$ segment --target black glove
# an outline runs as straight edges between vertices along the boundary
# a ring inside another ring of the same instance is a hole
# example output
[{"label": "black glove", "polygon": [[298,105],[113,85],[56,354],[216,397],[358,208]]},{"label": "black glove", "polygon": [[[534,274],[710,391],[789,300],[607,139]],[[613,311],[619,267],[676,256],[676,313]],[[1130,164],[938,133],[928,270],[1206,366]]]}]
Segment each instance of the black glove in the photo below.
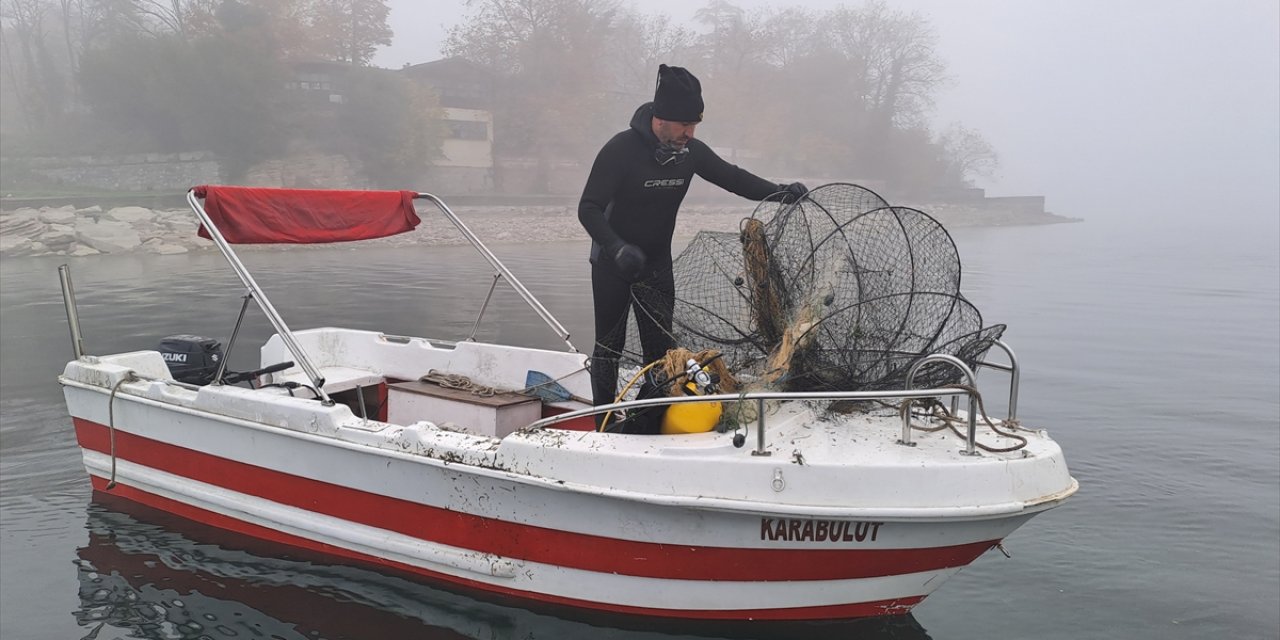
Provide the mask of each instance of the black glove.
[{"label": "black glove", "polygon": [[787,203],[792,203],[797,201],[804,197],[809,191],[805,185],[799,182],[792,182],[791,184],[779,185],[782,193],[782,202]]},{"label": "black glove", "polygon": [[646,265],[647,258],[643,251],[635,245],[623,242],[618,242],[610,247],[610,255],[620,274],[626,279],[633,282],[638,280]]}]

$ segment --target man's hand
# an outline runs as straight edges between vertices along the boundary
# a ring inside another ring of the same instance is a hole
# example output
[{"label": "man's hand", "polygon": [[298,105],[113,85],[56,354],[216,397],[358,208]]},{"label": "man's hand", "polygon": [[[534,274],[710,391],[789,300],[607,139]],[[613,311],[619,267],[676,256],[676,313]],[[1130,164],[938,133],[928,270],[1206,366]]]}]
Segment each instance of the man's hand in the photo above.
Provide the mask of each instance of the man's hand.
[{"label": "man's hand", "polygon": [[799,182],[794,182],[784,185],[780,185],[780,190],[783,195],[781,200],[785,203],[792,203],[797,201],[804,197],[809,191],[805,185]]},{"label": "man's hand", "polygon": [[638,280],[646,265],[647,257],[641,249],[632,244],[620,242],[613,246],[610,251],[612,258],[620,273],[625,279],[633,282]]}]

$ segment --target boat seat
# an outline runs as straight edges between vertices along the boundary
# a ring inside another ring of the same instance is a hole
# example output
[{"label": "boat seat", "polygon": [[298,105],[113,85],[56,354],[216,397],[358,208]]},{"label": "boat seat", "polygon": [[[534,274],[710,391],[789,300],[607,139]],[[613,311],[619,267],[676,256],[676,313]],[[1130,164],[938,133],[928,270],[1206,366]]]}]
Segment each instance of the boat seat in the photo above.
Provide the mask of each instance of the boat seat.
[{"label": "boat seat", "polygon": [[[385,381],[383,376],[370,370],[340,366],[321,366],[318,371],[325,381],[324,391],[330,394],[362,387],[376,385]],[[272,382],[279,383],[290,381],[310,385],[311,381],[300,367],[294,367],[285,372],[274,374]]]}]

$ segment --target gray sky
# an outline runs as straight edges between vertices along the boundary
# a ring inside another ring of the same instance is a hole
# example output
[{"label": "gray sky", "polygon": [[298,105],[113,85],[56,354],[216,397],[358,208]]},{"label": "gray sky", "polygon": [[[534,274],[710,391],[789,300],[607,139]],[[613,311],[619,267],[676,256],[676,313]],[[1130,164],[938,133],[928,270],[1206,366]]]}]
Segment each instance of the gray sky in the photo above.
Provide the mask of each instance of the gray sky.
[{"label": "gray sky", "polygon": [[[1126,0],[1121,2],[1097,0],[894,0],[891,7],[922,13],[935,26],[952,81],[940,94],[934,120],[936,130],[955,120],[980,131],[1001,154],[1001,174],[983,184],[994,195],[1047,195],[1050,211],[1084,217],[1137,212],[1151,215],[1194,214],[1213,206],[1227,215],[1259,216],[1272,226],[1280,216],[1280,4],[1272,0]],[[465,0],[391,0],[394,43],[375,56],[375,64],[392,68],[437,58],[447,30],[466,14]],[[705,3],[695,0],[647,0],[636,5],[644,13],[666,13],[695,27],[692,14]],[[774,1],[736,0],[744,9],[800,5],[821,10],[842,4],[834,0]]]}]

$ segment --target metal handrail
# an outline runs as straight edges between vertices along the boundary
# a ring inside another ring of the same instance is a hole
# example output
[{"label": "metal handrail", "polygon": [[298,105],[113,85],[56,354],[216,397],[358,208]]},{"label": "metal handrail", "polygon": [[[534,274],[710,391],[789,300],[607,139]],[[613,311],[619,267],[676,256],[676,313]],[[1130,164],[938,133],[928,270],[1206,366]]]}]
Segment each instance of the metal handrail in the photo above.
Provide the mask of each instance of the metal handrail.
[{"label": "metal handrail", "polygon": [[[215,245],[227,260],[252,297],[265,314],[286,347],[317,390],[322,401],[330,405],[332,401],[323,389],[325,381],[288,326],[261,289],[231,246],[206,212],[194,189],[187,191],[187,201],[200,220]],[[568,346],[573,353],[578,351],[569,340],[569,333],[512,273],[439,197],[429,193],[415,192],[414,198],[429,200],[452,222],[479,253],[495,268],[494,286],[499,277],[506,279],[517,292]],[[73,334],[73,343],[79,343]],[[492,285],[488,294],[492,295]],[[486,297],[485,308],[489,304]],[[477,316],[476,325],[481,320]]]},{"label": "metal handrail", "polygon": [[[528,290],[514,275],[461,220],[440,198],[432,194],[419,192],[414,198],[428,200],[435,204],[489,263],[516,291],[543,320],[568,346],[571,352],[579,352],[569,340],[570,334],[563,326]],[[478,317],[476,322],[477,326],[480,320]],[[498,274],[495,274],[495,285]]]},{"label": "metal handrail", "polygon": [[324,403],[329,404],[333,402],[323,389],[325,381],[296,340],[294,335],[262,290],[208,215],[195,193],[195,189],[187,191],[187,201],[199,218],[215,244],[230,264],[233,270],[253,296],[255,301],[265,314],[296,361],[311,381]]},{"label": "metal handrail", "polygon": [[226,368],[232,354],[241,327],[247,311],[248,305],[252,296],[252,292],[246,292],[242,299],[242,306],[233,329],[225,350],[225,355],[220,359],[219,364],[212,381],[212,384],[217,385],[223,384],[224,376],[226,372]]},{"label": "metal handrail", "polygon": [[1003,350],[1009,358],[1010,365],[980,361],[976,363],[975,372],[980,366],[1010,372],[1010,387],[1007,422],[1015,422],[1017,418],[1017,408],[1020,378],[1020,370],[1017,358],[1011,347],[1001,340],[997,339],[992,343]]},{"label": "metal handrail", "polygon": [[[915,361],[908,370],[906,378],[906,389],[910,390],[914,382],[915,375],[924,365],[934,362],[940,362],[952,365],[960,370],[968,382],[968,389],[958,390],[969,396],[968,427],[966,442],[966,449],[963,453],[967,455],[979,455],[976,450],[976,418],[977,408],[976,385],[976,377],[972,370],[963,361],[956,357],[948,354],[931,354]],[[912,398],[907,398],[907,403],[903,410],[903,431],[902,438],[898,443],[907,446],[915,446],[911,441],[910,407]]]},{"label": "metal handrail", "polygon": [[[529,425],[525,430],[539,430],[554,424],[579,418],[622,409],[633,409],[682,403],[756,401],[760,410],[764,400],[894,400],[969,395],[972,399],[972,394],[969,390],[954,388],[939,388],[935,389],[909,389],[890,391],[815,392],[775,392],[771,391],[695,396],[679,396],[633,400],[595,406],[580,410],[563,413],[536,421]],[[764,412],[758,411],[757,448],[752,452],[756,455],[766,455],[764,432]]]},{"label": "metal handrail", "polygon": [[69,265],[63,264],[58,267],[58,271],[64,300],[64,306],[68,320],[74,356],[78,361],[84,354],[84,346],[74,289]]}]

